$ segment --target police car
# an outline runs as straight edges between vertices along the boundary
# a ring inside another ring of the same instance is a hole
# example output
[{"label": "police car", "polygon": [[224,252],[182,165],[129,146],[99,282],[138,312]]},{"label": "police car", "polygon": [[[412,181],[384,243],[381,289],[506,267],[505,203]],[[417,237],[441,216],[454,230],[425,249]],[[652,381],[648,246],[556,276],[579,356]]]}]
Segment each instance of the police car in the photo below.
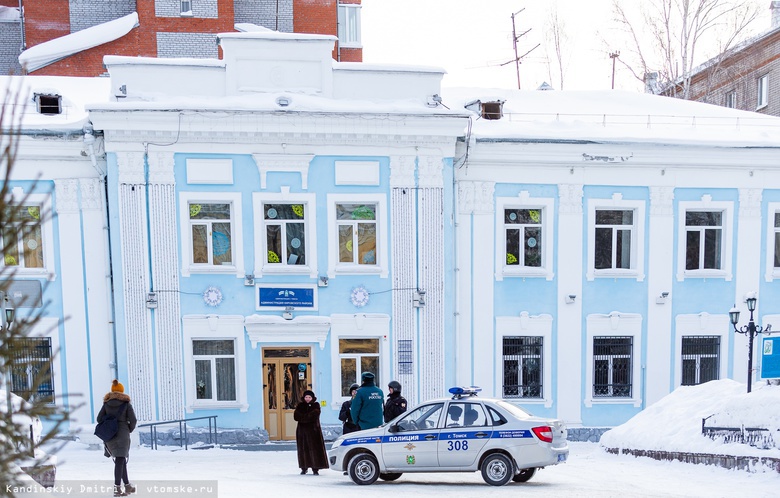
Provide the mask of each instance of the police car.
[{"label": "police car", "polygon": [[565,425],[561,421],[536,417],[515,405],[500,399],[477,398],[480,388],[472,386],[450,388],[451,398],[431,400],[403,414],[386,424],[374,429],[355,432],[337,438],[328,454],[330,469],[347,473],[355,484],[368,485],[379,479],[390,481],[398,479],[403,473],[422,472],[469,472],[480,471],[486,483],[500,487],[510,481],[525,482],[534,476],[537,469],[567,461],[569,451]]}]

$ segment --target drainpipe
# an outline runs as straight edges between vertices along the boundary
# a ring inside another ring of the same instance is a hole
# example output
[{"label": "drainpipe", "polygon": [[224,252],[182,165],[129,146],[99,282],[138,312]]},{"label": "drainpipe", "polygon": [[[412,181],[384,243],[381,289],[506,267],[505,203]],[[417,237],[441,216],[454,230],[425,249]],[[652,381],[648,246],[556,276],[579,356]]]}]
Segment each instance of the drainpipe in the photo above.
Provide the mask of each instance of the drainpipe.
[{"label": "drainpipe", "polygon": [[21,38],[21,42],[20,53],[26,49],[26,43],[24,15],[23,0],[19,0],[20,24]]},{"label": "drainpipe", "polygon": [[108,300],[109,314],[109,321],[111,329],[113,352],[113,362],[109,365],[113,368],[114,374],[114,378],[118,378],[118,360],[117,337],[115,318],[115,304],[114,299],[115,293],[114,286],[112,256],[111,246],[110,223],[108,195],[107,173],[99,169],[94,148],[94,144],[96,140],[93,128],[91,123],[87,123],[83,128],[84,136],[83,140],[88,151],[94,169],[98,172],[103,183],[103,189],[101,189],[101,201],[105,207],[104,227],[105,237],[105,244],[107,256],[106,265],[107,265],[106,272],[107,287],[109,290]]},{"label": "drainpipe", "polygon": [[335,4],[336,6],[336,23],[337,27],[336,34],[336,49],[337,61],[340,62],[341,49],[339,35],[339,9],[340,1],[336,0]]}]

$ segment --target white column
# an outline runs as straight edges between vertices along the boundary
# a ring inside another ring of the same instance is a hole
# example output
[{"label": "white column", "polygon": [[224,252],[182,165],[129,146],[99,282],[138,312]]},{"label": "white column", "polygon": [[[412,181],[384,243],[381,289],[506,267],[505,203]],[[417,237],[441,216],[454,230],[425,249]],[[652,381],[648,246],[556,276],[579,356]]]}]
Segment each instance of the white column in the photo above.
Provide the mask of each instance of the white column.
[{"label": "white column", "polygon": [[118,338],[125,337],[125,343],[118,347],[120,364],[124,362],[127,367],[127,381],[125,385],[133,399],[133,406],[139,421],[156,420],[153,348],[150,314],[146,306],[146,300],[149,289],[149,270],[144,167],[144,156],[140,153],[117,153],[118,171],[119,232],[118,264],[121,264],[121,282],[117,282],[115,293],[121,293],[122,313],[121,328],[118,327]]},{"label": "white column", "polygon": [[420,395],[423,400],[443,397],[447,394],[442,367],[445,363],[444,344],[444,278],[445,274],[444,257],[444,229],[443,158],[439,156],[419,156],[418,161],[418,178],[417,203],[419,207],[417,215],[418,233],[418,287],[426,292],[426,306],[417,309],[420,326]]},{"label": "white column", "polygon": [[84,273],[86,281],[86,302],[88,311],[87,322],[89,326],[89,351],[91,358],[90,374],[92,385],[91,397],[94,416],[101,405],[103,396],[107,392],[114,374],[112,366],[114,356],[113,351],[113,326],[110,311],[110,290],[108,276],[109,271],[105,205],[103,192],[104,184],[96,179],[80,179],[82,225],[84,232]]},{"label": "white column", "polygon": [[[557,237],[558,245],[558,303],[557,342],[557,417],[562,419],[570,426],[581,426],[581,411],[582,405],[581,392],[584,379],[579,375],[582,371],[582,344],[583,340],[582,299],[583,210],[582,205],[583,185],[559,184],[558,229]],[[567,296],[575,296],[573,302],[567,303]],[[565,369],[570,375],[560,374]],[[584,386],[584,389],[592,389],[592,386]]]},{"label": "white column", "polygon": [[[417,236],[415,228],[415,156],[391,156],[390,161],[391,210],[390,227],[391,236],[392,288],[399,289],[392,293],[392,336],[393,358],[397,365],[399,354],[399,344],[412,346],[413,368],[409,371],[392,368],[395,377],[404,387],[404,395],[411,406],[415,405],[420,398],[420,387],[418,383],[420,368],[419,348],[414,308],[412,306],[413,290],[417,285],[416,251],[417,245]],[[385,383],[392,379],[383,379]]]},{"label": "white column", "polygon": [[[733,221],[739,226],[735,235],[737,244],[736,253],[736,269],[735,274],[736,280],[734,300],[737,308],[741,311],[739,327],[748,324],[750,314],[745,303],[745,293],[759,291],[760,277],[761,251],[760,236],[762,232],[761,211],[762,189],[754,189],[742,188],[739,192],[739,203],[738,218]],[[739,382],[747,383],[748,341],[747,335],[733,333],[733,326],[730,330],[734,336],[733,378]],[[752,376],[754,386],[756,381],[755,369],[757,368],[757,352],[760,341],[754,340],[753,362],[754,372]],[[758,304],[754,314],[754,318],[757,324],[761,325],[759,310],[761,303],[760,294]],[[726,354],[725,344],[721,349],[721,354]],[[727,375],[723,371],[722,378]]]},{"label": "white column", "polygon": [[154,312],[155,336],[157,359],[157,401],[160,420],[174,420],[183,417],[185,408],[184,397],[185,388],[183,376],[181,320],[179,288],[179,273],[178,246],[176,212],[176,197],[174,175],[174,153],[156,153],[149,155],[149,192],[152,274],[155,290],[165,290],[157,294],[158,306]]},{"label": "white column", "polygon": [[474,290],[473,284],[472,253],[473,228],[472,219],[474,199],[475,182],[467,181],[458,181],[457,186],[457,207],[455,233],[457,273],[456,277],[457,293],[457,300],[455,312],[456,334],[455,380],[457,385],[471,385],[475,384],[473,377],[472,341],[472,310]]},{"label": "white column", "polygon": [[496,338],[494,318],[495,256],[494,246],[496,239],[494,227],[495,221],[494,200],[495,182],[461,182],[463,196],[462,203],[466,203],[465,209],[472,212],[472,235],[469,240],[473,242],[474,249],[470,261],[472,283],[471,288],[472,317],[469,341],[473,363],[473,384],[481,387],[486,396],[500,396],[500,391],[494,384],[495,374],[494,356],[496,345]]},{"label": "white column", "polygon": [[92,421],[92,407],[88,400],[91,396],[89,370],[89,355],[87,335],[87,322],[83,257],[83,237],[79,212],[79,183],[77,179],[55,180],[56,210],[60,237],[59,242],[61,266],[62,308],[66,318],[63,324],[65,335],[66,366],[68,402],[72,424],[86,424]]},{"label": "white column", "polygon": [[[672,306],[673,297],[671,293],[674,271],[674,248],[673,239],[675,232],[673,210],[674,186],[650,186],[650,216],[648,233],[649,261],[647,275],[649,297],[647,323],[647,357],[642,359],[646,368],[644,379],[646,387],[645,400],[647,407],[668,394],[673,387],[671,379],[671,367],[679,360],[673,357],[672,348],[672,331],[673,327]],[[666,291],[668,295],[660,305],[656,300]]]}]

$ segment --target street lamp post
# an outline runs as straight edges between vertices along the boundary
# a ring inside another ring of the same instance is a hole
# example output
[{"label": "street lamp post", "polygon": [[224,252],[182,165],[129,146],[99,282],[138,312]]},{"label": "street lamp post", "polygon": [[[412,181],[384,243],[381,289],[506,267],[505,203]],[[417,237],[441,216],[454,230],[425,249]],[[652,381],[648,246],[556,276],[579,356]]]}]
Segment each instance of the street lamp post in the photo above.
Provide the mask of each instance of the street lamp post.
[{"label": "street lamp post", "polygon": [[735,306],[729,312],[729,316],[735,332],[747,335],[749,340],[748,349],[748,367],[747,392],[751,393],[752,377],[753,351],[753,343],[755,335],[771,331],[771,324],[765,327],[757,326],[755,323],[753,313],[756,309],[757,299],[753,293],[746,300],[747,306],[750,313],[749,323],[741,327],[736,327],[739,320],[740,311]]},{"label": "street lamp post", "polygon": [[[0,292],[0,306],[2,306],[2,311],[0,320],[0,329],[4,332],[9,331],[15,317],[15,312],[14,308],[8,307],[8,297]],[[7,408],[9,416],[13,413],[11,393],[12,385],[12,380],[11,365],[6,362],[10,362],[10,354],[6,354],[4,367],[6,367],[6,379],[5,384]],[[7,333],[4,338],[4,346],[9,353],[10,351],[10,337]]]}]

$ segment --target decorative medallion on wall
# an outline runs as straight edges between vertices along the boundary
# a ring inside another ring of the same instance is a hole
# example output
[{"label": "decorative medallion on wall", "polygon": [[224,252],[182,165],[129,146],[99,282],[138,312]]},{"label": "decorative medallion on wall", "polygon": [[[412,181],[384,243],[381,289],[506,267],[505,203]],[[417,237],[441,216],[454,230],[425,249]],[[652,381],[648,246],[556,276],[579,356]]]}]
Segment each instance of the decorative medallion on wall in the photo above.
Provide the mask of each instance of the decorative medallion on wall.
[{"label": "decorative medallion on wall", "polygon": [[203,292],[203,299],[205,303],[209,306],[215,307],[219,305],[222,301],[223,296],[221,291],[218,287],[210,286]]},{"label": "decorative medallion on wall", "polygon": [[369,299],[369,293],[366,288],[362,286],[359,286],[352,289],[350,297],[351,301],[354,306],[359,308],[364,306],[368,303]]}]

